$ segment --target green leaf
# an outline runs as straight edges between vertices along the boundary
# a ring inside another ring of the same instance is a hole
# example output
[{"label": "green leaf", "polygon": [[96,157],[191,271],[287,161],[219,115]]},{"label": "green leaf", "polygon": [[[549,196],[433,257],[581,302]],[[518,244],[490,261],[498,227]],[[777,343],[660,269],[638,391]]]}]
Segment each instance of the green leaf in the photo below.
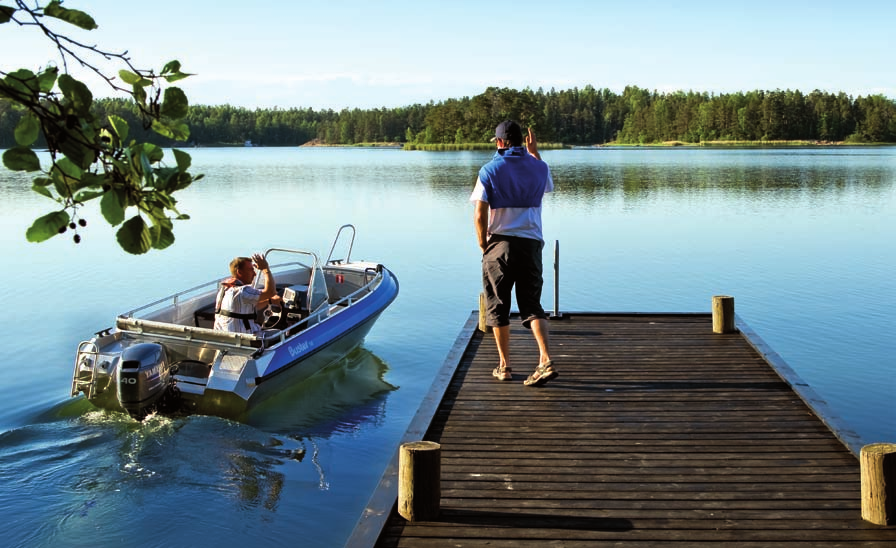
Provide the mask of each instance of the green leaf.
[{"label": "green leaf", "polygon": [[141,217],[137,215],[126,221],[118,231],[116,235],[119,244],[126,252],[134,254],[141,254],[145,253],[151,249],[153,245],[153,240],[149,228]]},{"label": "green leaf", "polygon": [[115,191],[107,191],[103,196],[100,203],[101,211],[103,216],[110,225],[115,226],[121,223],[124,219],[125,215],[125,211]]},{"label": "green leaf", "polygon": [[180,72],[181,65],[179,61],[173,60],[164,65],[161,71],[161,74],[164,75],[171,73],[175,73]]},{"label": "green leaf", "polygon": [[82,186],[80,180],[84,172],[69,158],[65,157],[57,161],[50,170],[50,174],[58,194],[65,197],[72,196],[73,192]]},{"label": "green leaf", "polygon": [[79,10],[68,9],[61,6],[60,0],[52,0],[44,9],[44,15],[56,18],[86,30],[92,30],[98,28],[97,24],[91,16],[86,13]]},{"label": "green leaf", "polygon": [[173,74],[165,76],[165,80],[169,83],[172,83],[186,78],[192,75],[192,74],[178,72]]},{"label": "green leaf", "polygon": [[45,177],[35,177],[32,181],[35,186],[46,186],[50,185],[53,181],[49,178]]},{"label": "green leaf", "polygon": [[130,71],[124,70],[119,70],[119,76],[125,83],[133,85],[140,81],[142,78],[141,76]]},{"label": "green leaf", "polygon": [[156,133],[169,138],[181,141],[187,140],[190,134],[188,125],[184,123],[174,124],[165,123],[155,119],[152,124],[152,128]]},{"label": "green leaf", "polygon": [[151,212],[153,216],[159,219],[166,219],[165,208],[173,210],[176,205],[176,200],[168,194],[164,192],[156,192],[154,198],[154,210]]},{"label": "green leaf", "polygon": [[165,226],[159,226],[157,231],[154,233],[153,248],[161,250],[166,248],[173,244],[175,240],[175,238],[171,229]]},{"label": "green leaf", "polygon": [[45,186],[33,184],[32,191],[47,197],[51,199],[55,199],[54,198],[51,191]]},{"label": "green leaf", "polygon": [[59,71],[57,67],[50,67],[38,75],[39,88],[41,92],[48,93],[52,90],[56,82]]},{"label": "green leaf", "polygon": [[40,82],[33,72],[26,69],[19,69],[8,74],[2,79],[3,84],[0,88],[2,95],[18,103],[25,103],[31,101],[36,101],[41,87]]},{"label": "green leaf", "polygon": [[18,145],[27,147],[33,144],[38,139],[40,127],[37,117],[28,111],[20,120],[16,126],[14,132],[15,139]]},{"label": "green leaf", "polygon": [[173,154],[176,160],[178,170],[182,172],[186,172],[190,168],[191,164],[191,157],[189,154],[178,149],[172,149]]},{"label": "green leaf", "polygon": [[192,76],[190,74],[181,72],[181,66],[179,62],[175,60],[166,64],[162,69],[161,74],[169,84],[170,83]]},{"label": "green leaf", "polygon": [[145,104],[147,99],[147,94],[143,87],[138,84],[134,84],[132,90],[132,95],[135,100],[138,104]]},{"label": "green leaf", "polygon": [[189,173],[184,172],[178,177],[177,184],[174,189],[169,189],[170,192],[180,191],[190,186],[194,180],[199,180],[202,176],[201,174],[195,178],[191,177]]},{"label": "green leaf", "polygon": [[127,139],[129,131],[129,126],[127,122],[122,118],[118,116],[114,115],[110,115],[108,118],[114,132],[122,143]]},{"label": "green leaf", "polygon": [[109,193],[101,190],[87,190],[79,193],[75,196],[75,201],[83,203],[104,195]]},{"label": "green leaf", "polygon": [[83,116],[88,116],[93,100],[92,94],[85,84],[73,78],[67,74],[63,74],[58,77],[58,84],[65,97],[70,100],[76,112]]},{"label": "green leaf", "polygon": [[68,158],[64,158],[56,162],[55,168],[61,171],[67,178],[80,179],[84,173],[82,169]]},{"label": "green leaf", "polygon": [[161,115],[174,120],[178,120],[187,116],[189,109],[188,100],[185,94],[180,88],[174,87],[170,87],[165,90],[161,107]]},{"label": "green leaf", "polygon": [[146,143],[143,145],[143,149],[149,161],[153,164],[160,162],[164,156],[164,150],[160,147],[154,144],[150,143]]},{"label": "green leaf", "polygon": [[153,186],[153,171],[151,166],[150,161],[146,153],[142,152],[139,156],[143,172],[144,179],[147,186]]},{"label": "green leaf", "polygon": [[37,243],[42,242],[58,234],[60,228],[66,226],[71,220],[69,214],[63,210],[51,213],[38,218],[26,232],[26,237],[27,241]]},{"label": "green leaf", "polygon": [[2,157],[4,166],[11,171],[21,171],[30,172],[41,170],[40,162],[36,154],[29,148],[21,146],[6,150]]},{"label": "green leaf", "polygon": [[172,186],[177,182],[180,172],[177,168],[165,167],[157,170],[154,186],[158,190],[170,192]]},{"label": "green leaf", "polygon": [[85,145],[82,141],[90,137],[84,134],[78,135],[63,129],[61,137],[57,143],[58,148],[65,156],[69,160],[81,168],[86,169],[96,160],[97,154],[93,149]]},{"label": "green leaf", "polygon": [[128,194],[125,189],[117,188],[113,190],[116,194],[119,203],[124,210],[131,205],[132,205]]},{"label": "green leaf", "polygon": [[142,88],[148,86],[152,84],[152,80],[147,79],[140,75],[130,71],[124,70],[119,70],[119,77],[126,83],[138,87]]},{"label": "green leaf", "polygon": [[81,177],[80,184],[77,190],[80,190],[86,188],[101,188],[106,181],[106,177],[95,173],[87,172]]},{"label": "green leaf", "polygon": [[0,24],[6,23],[10,21],[13,14],[16,10],[15,8],[8,6],[0,6]]}]

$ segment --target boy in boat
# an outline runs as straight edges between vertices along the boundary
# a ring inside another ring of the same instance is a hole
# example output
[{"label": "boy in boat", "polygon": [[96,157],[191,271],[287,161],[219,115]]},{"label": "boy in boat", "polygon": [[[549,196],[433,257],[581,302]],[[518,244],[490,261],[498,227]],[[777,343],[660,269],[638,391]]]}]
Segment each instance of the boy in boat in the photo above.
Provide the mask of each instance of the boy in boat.
[{"label": "boy in boat", "polygon": [[[251,257],[237,257],[230,262],[231,277],[221,283],[216,300],[216,309],[214,330],[242,333],[259,334],[262,330],[255,320],[257,310],[276,297],[276,285],[266,259],[260,254],[256,253]],[[264,275],[264,288],[260,290],[251,285],[256,276],[255,267]]]},{"label": "boy in boat", "polygon": [[547,164],[541,160],[534,134],[530,126],[524,147],[522,131],[516,121],[506,120],[497,126],[495,136],[497,150],[492,160],[481,168],[470,201],[474,202],[474,227],[483,256],[482,263],[483,285],[486,299],[486,324],[493,327],[500,360],[492,375],[499,380],[512,380],[508,357],[510,337],[509,319],[511,290],[515,288],[516,298],[523,326],[531,331],[539,347],[540,357],[535,372],[523,382],[528,386],[540,385],[556,376],[549,353],[548,342],[548,319],[540,303],[543,282],[542,253],[543,246],[541,210],[543,194],[553,191],[553,181]]}]

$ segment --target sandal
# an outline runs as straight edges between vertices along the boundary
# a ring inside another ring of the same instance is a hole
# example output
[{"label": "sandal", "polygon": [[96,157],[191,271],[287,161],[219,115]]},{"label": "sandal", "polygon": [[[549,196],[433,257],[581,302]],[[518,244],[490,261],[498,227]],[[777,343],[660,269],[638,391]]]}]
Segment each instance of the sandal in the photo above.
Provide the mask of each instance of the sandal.
[{"label": "sandal", "polygon": [[536,368],[535,372],[524,381],[524,385],[529,386],[539,386],[558,376],[558,373],[553,369],[551,360],[546,363],[541,364]]},{"label": "sandal", "polygon": [[493,371],[492,375],[499,380],[503,381],[512,380],[511,368],[498,366]]}]

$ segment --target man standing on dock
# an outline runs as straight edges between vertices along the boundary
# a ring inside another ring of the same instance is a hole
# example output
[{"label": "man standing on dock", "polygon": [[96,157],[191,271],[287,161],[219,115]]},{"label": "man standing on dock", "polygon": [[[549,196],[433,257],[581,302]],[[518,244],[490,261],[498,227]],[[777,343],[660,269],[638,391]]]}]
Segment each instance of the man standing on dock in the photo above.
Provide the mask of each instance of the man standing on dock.
[{"label": "man standing on dock", "polygon": [[553,191],[553,183],[548,165],[541,160],[534,134],[530,126],[524,147],[521,127],[515,121],[507,120],[497,126],[494,140],[498,148],[492,160],[481,168],[470,201],[474,202],[474,224],[479,246],[483,253],[482,265],[483,283],[486,300],[486,324],[493,328],[500,360],[492,375],[501,381],[513,379],[509,362],[510,324],[509,320],[511,291],[515,288],[517,302],[523,326],[531,330],[539,348],[540,355],[537,369],[523,383],[528,386],[540,385],[557,376],[549,356],[549,334],[547,317],[540,303],[543,283],[542,252],[544,245],[541,214],[543,194]]}]

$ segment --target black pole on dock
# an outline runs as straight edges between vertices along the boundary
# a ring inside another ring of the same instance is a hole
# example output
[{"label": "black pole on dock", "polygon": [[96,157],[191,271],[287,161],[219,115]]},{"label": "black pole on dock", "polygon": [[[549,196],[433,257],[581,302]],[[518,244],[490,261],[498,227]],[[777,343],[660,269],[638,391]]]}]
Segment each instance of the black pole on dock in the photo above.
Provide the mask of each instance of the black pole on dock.
[{"label": "black pole on dock", "polygon": [[555,240],[554,253],[554,263],[553,267],[554,271],[554,306],[553,313],[550,317],[551,320],[559,320],[563,319],[563,315],[559,312],[559,240]]},{"label": "black pole on dock", "polygon": [[559,316],[559,241],[555,239],[554,254],[554,312],[553,316],[555,317]]}]

